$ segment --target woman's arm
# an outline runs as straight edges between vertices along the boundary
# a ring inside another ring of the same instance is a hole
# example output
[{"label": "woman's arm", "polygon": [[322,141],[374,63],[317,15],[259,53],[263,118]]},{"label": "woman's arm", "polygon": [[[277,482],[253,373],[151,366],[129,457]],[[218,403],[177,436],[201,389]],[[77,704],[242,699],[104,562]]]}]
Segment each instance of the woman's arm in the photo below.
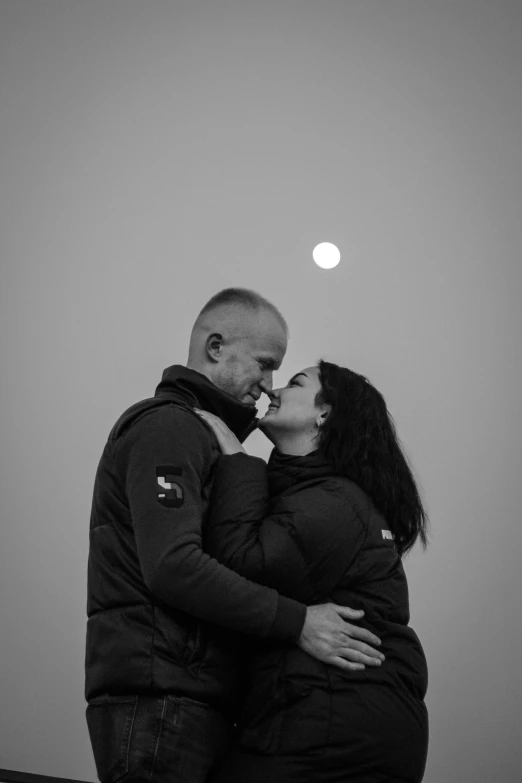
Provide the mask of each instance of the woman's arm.
[{"label": "woman's arm", "polygon": [[203,544],[206,551],[222,563],[249,579],[274,588],[286,595],[308,604],[323,600],[338,583],[357,554],[364,538],[365,527],[360,516],[339,490],[336,481],[325,479],[311,487],[296,491],[282,498],[269,509],[266,463],[262,460],[243,453],[220,456],[216,467],[209,513]]},{"label": "woman's arm", "polygon": [[[309,619],[320,617],[325,607],[311,605],[318,603],[320,594],[326,596],[346,571],[351,559],[344,556],[335,535],[328,534],[320,537],[320,544],[326,543],[326,552],[315,546],[312,538],[312,551],[323,567],[321,575],[316,563],[310,568],[313,557],[293,557],[297,540],[292,544],[292,515],[296,509],[288,508],[285,513],[291,522],[279,530],[276,525],[284,520],[280,509],[271,509],[268,515],[268,494],[265,462],[247,456],[245,450],[232,432],[218,417],[200,410],[199,415],[216,436],[224,455],[235,455],[228,462],[221,460],[214,484],[214,504],[207,529],[206,540],[212,552],[236,563],[239,573],[243,569],[256,575],[255,580],[261,583],[282,585],[280,590],[308,605],[305,623],[298,645],[309,654],[346,670],[362,669],[366,665],[377,666],[385,657],[371,645],[380,645],[380,640],[366,629],[345,622],[343,629],[342,652],[332,654],[326,645],[324,656],[317,655],[314,633],[309,634]],[[348,531],[357,538],[352,554],[354,559],[360,545],[362,525],[342,525],[342,534]],[[326,609],[332,609],[346,619],[361,619],[362,615],[355,618],[353,609],[326,603]],[[281,547],[274,547],[269,534],[271,526],[281,535]],[[236,466],[245,469],[248,464],[258,472],[249,473],[235,471]],[[308,520],[317,530],[317,515]],[[313,571],[313,579],[302,576],[309,570]],[[335,515],[336,522],[343,521],[343,515]],[[303,533],[305,529],[300,520],[299,532]],[[236,538],[240,548],[235,550]],[[330,562],[335,554],[336,563]]]}]

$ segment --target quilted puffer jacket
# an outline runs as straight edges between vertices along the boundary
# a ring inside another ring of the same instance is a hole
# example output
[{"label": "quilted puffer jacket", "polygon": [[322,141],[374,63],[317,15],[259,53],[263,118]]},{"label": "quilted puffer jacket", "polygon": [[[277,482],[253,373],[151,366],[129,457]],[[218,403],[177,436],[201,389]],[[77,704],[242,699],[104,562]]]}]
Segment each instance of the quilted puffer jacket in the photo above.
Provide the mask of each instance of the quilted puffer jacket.
[{"label": "quilted puffer jacket", "polygon": [[255,584],[220,564],[201,549],[215,464],[220,454],[216,439],[193,411],[196,406],[217,414],[243,440],[255,425],[255,410],[214,386],[204,375],[177,364],[166,369],[153,397],[138,402],[122,414],[111,431],[97,469],[92,502],[88,564],[86,654],[85,659],[85,700],[106,696],[178,694],[213,704],[232,714],[240,682],[242,632],[295,643],[301,633],[307,609],[303,604],[279,594],[273,589]]},{"label": "quilted puffer jacket", "polygon": [[[360,624],[380,637],[385,660],[380,667],[368,667],[360,671],[345,671],[314,659],[299,648],[273,640],[252,644],[247,689],[236,747],[220,780],[238,783],[245,776],[250,780],[365,781],[406,781],[416,783],[423,778],[428,746],[428,716],[424,701],[427,688],[427,664],[421,643],[409,623],[408,584],[389,526],[363,489],[348,478],[337,476],[318,451],[300,458],[273,451],[269,462],[240,453],[219,457],[211,498],[211,512],[204,545],[208,552],[243,576],[270,587],[308,605],[330,601],[366,612]],[[252,765],[245,761],[250,753]]]}]

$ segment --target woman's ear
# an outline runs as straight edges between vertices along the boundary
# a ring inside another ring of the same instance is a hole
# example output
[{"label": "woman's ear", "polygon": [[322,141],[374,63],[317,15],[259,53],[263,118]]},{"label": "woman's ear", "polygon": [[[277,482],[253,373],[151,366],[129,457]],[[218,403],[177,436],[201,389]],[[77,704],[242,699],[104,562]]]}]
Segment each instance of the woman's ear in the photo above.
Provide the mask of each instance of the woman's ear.
[{"label": "woman's ear", "polygon": [[207,338],[205,342],[205,348],[208,359],[213,362],[218,362],[221,357],[221,351],[223,340],[223,335],[216,333],[211,333]]},{"label": "woman's ear", "polygon": [[327,406],[323,411],[316,419],[316,425],[319,429],[323,426],[327,419],[329,414],[331,411],[331,406]]}]

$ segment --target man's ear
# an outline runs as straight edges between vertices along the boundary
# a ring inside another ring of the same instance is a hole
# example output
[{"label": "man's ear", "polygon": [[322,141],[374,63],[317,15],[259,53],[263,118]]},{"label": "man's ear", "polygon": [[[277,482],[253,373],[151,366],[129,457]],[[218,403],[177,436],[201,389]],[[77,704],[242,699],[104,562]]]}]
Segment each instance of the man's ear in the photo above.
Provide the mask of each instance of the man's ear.
[{"label": "man's ear", "polygon": [[218,362],[221,357],[221,352],[223,341],[223,336],[219,333],[211,333],[207,338],[205,342],[205,348],[208,359],[213,362]]}]

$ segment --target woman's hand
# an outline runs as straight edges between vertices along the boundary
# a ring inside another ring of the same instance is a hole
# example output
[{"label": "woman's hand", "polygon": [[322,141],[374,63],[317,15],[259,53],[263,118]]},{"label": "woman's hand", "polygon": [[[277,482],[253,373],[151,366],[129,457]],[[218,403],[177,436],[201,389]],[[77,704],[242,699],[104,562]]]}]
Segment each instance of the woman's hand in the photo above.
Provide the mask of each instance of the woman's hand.
[{"label": "woman's hand", "polygon": [[195,413],[208,424],[215,434],[223,454],[229,455],[240,452],[247,453],[238,439],[226,424],[218,417],[206,411],[194,408]]}]

